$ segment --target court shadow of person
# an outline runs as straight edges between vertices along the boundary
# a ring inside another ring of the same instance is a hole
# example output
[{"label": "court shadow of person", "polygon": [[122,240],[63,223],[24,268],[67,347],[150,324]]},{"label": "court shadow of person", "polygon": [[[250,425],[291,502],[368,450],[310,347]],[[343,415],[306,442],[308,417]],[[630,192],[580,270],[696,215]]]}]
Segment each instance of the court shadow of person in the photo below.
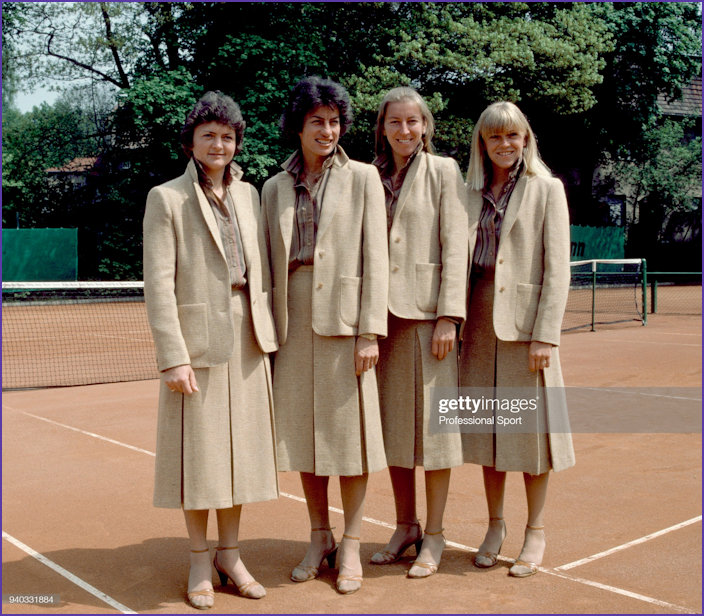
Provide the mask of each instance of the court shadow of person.
[{"label": "court shadow of person", "polygon": [[[15,561],[3,563],[3,594],[27,594],[58,595],[59,603],[41,608],[56,609],[67,608],[74,604],[105,609],[110,605],[114,608],[148,612],[172,606],[174,613],[191,610],[186,598],[189,563],[189,546],[186,537],[165,537],[146,540],[140,543],[112,548],[76,548],[43,552],[42,555],[76,578],[71,580],[28,555]],[[304,541],[258,538],[239,542],[243,559],[250,573],[268,590],[293,584],[289,578],[291,570],[301,559],[308,545]],[[220,587],[218,576],[213,568],[213,584],[217,595],[224,593],[240,597],[231,582],[225,587]],[[245,602],[241,611],[248,611],[254,602],[241,598]],[[210,539],[211,557],[215,555],[215,541]],[[94,587],[94,593],[87,589],[87,585]]]}]

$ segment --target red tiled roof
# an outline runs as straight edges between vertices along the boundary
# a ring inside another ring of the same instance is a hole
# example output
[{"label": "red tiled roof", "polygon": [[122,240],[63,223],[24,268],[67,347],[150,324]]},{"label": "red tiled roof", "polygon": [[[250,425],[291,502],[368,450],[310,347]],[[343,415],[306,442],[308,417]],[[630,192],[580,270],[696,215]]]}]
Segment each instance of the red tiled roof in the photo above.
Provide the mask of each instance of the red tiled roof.
[{"label": "red tiled roof", "polygon": [[679,100],[670,101],[662,94],[658,94],[658,102],[663,113],[667,115],[682,116],[702,116],[702,81],[701,76],[695,78],[686,86],[682,90],[682,96]]},{"label": "red tiled roof", "polygon": [[82,173],[90,171],[94,166],[97,160],[97,157],[78,157],[70,161],[63,166],[45,169],[47,173]]}]

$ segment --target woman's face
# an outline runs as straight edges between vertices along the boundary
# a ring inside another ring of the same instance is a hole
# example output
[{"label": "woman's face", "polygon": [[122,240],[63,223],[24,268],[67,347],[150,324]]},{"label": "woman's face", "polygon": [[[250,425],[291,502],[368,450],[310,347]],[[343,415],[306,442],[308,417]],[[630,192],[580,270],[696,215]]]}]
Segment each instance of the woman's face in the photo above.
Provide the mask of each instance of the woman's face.
[{"label": "woman's face", "polygon": [[223,172],[233,159],[236,147],[236,134],[234,129],[229,125],[216,122],[209,122],[197,126],[194,131],[192,154],[203,166],[208,175],[216,175]]},{"label": "woman's face", "polygon": [[307,113],[304,119],[302,129],[299,135],[301,143],[301,149],[304,155],[304,159],[316,159],[325,158],[333,152],[339,140],[341,127],[339,110],[335,107],[320,106]]},{"label": "woman's face", "polygon": [[495,170],[501,170],[505,171],[511,169],[522,156],[525,147],[527,143],[527,136],[525,132],[519,129],[513,128],[508,130],[496,131],[492,131],[481,135],[486,147],[487,154]]},{"label": "woman's face", "polygon": [[427,127],[427,123],[418,104],[410,100],[388,103],[383,126],[383,133],[387,139],[392,150],[397,167],[411,156],[421,142]]}]

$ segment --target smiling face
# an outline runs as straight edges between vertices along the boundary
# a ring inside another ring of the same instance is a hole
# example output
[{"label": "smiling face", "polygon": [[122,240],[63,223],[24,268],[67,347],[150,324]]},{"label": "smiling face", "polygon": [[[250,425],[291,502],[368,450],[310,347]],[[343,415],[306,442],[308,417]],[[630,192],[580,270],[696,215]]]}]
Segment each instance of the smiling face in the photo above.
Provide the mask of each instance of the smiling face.
[{"label": "smiling face", "polygon": [[527,137],[526,133],[518,129],[512,128],[493,131],[481,135],[485,145],[487,154],[491,162],[495,176],[501,176],[507,173],[516,163],[522,156],[523,150],[527,144]]},{"label": "smiling face", "polygon": [[222,177],[226,168],[234,157],[236,146],[236,132],[231,126],[215,122],[209,122],[197,126],[194,131],[192,152],[194,157],[201,163],[207,175],[214,179]]},{"label": "smiling face", "polygon": [[318,167],[334,150],[339,140],[341,128],[339,110],[335,107],[320,106],[307,113],[304,119],[302,129],[299,135],[305,166]]},{"label": "smiling face", "polygon": [[386,110],[383,127],[383,132],[392,150],[396,169],[402,168],[421,142],[427,127],[427,123],[418,104],[410,100],[389,103]]}]

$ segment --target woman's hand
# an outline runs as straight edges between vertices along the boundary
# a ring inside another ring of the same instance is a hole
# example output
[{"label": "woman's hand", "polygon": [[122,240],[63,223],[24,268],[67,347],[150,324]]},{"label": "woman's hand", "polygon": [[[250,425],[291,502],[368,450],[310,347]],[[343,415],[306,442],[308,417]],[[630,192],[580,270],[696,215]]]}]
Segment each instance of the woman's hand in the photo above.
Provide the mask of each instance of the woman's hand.
[{"label": "woman's hand", "polygon": [[377,364],[379,357],[379,349],[377,340],[372,341],[360,336],[356,339],[354,355],[355,363],[355,373],[359,377],[362,373],[371,369]]},{"label": "woman's hand", "polygon": [[442,360],[453,350],[456,336],[456,325],[450,320],[440,317],[437,321],[434,330],[432,340],[431,352],[438,360]]},{"label": "woman's hand", "polygon": [[161,379],[171,391],[190,395],[195,392],[199,391],[196,380],[194,371],[190,365],[184,365],[171,368],[161,373]]},{"label": "woman's hand", "polygon": [[537,341],[532,341],[529,348],[529,369],[534,372],[550,367],[551,351],[553,345]]}]

